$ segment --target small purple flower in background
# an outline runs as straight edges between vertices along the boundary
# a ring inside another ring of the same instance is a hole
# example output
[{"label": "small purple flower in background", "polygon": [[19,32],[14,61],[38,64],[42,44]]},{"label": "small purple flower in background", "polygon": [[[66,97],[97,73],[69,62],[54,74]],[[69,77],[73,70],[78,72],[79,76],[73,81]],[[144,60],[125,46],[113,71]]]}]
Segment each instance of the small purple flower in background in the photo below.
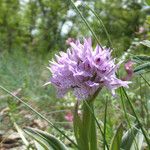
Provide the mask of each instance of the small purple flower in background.
[{"label": "small purple flower in background", "polygon": [[141,34],[145,32],[145,28],[142,26],[140,27],[139,28],[139,33]]},{"label": "small purple flower in background", "polygon": [[132,77],[134,72],[133,71],[133,67],[134,61],[133,63],[130,59],[127,63],[125,63],[124,67],[127,73],[127,76],[124,78],[122,79],[127,81],[130,80]]},{"label": "small purple flower in background", "polygon": [[68,38],[66,41],[66,45],[70,45],[71,42],[75,42],[75,39],[73,38]]},{"label": "small purple flower in background", "polygon": [[144,26],[141,26],[139,27],[137,32],[134,33],[138,34],[142,34],[146,31],[145,30]]},{"label": "small purple flower in background", "polygon": [[65,119],[70,122],[74,121],[73,120],[73,114],[70,112],[69,112],[65,115]]},{"label": "small purple flower in background", "polygon": [[115,74],[118,68],[120,63],[116,64],[115,65],[115,60],[111,58],[111,51],[109,48],[105,48],[101,49],[101,48],[98,44],[94,50],[93,50],[92,46],[92,42],[90,38],[88,39],[84,39],[84,40],[83,44],[78,40],[74,42],[70,42],[70,47],[65,54],[65,52],[60,52],[59,55],[55,55],[56,57],[56,61],[54,60],[50,61],[50,66],[48,67],[52,74],[52,78],[51,76],[50,81],[48,84],[52,84],[56,87],[58,95],[58,97],[62,97],[69,91],[73,91],[74,95],[80,100],[81,99],[86,99],[94,94],[97,90],[103,88],[101,87],[105,87],[109,90],[110,90],[113,95],[115,95],[115,89],[122,86],[124,87],[128,87],[129,82],[127,81],[123,81],[117,78]]}]

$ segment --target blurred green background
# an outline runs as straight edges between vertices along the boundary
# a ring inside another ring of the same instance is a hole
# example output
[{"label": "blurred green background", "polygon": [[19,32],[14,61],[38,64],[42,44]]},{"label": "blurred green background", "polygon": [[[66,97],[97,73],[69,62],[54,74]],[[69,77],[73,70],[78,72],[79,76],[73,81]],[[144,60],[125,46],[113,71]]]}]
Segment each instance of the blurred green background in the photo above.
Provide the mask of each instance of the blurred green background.
[{"label": "blurred green background", "polygon": [[[30,104],[57,124],[64,129],[70,130],[70,126],[66,125],[62,126],[61,122],[65,124],[64,114],[69,110],[72,110],[74,99],[69,95],[64,99],[57,99],[55,93],[55,89],[50,86],[42,87],[49,80],[50,74],[46,67],[48,66],[48,60],[51,60],[54,56],[54,54],[67,49],[66,40],[70,37],[74,39],[92,36],[87,27],[71,4],[69,0],[0,0],[0,84],[11,91],[15,91],[21,89],[19,96]],[[118,58],[122,57],[129,48],[131,54],[145,54],[150,55],[149,48],[140,45],[139,42],[146,39],[150,39],[150,7],[146,5],[144,0],[79,0],[74,2],[81,11],[84,17],[85,17],[103,45],[108,47],[108,40],[104,31],[98,20],[86,6],[81,4],[86,4],[91,8],[96,11],[102,20],[110,36],[115,53],[113,54]],[[150,105],[148,101],[148,89],[145,84],[145,82],[138,77],[134,77],[129,93],[146,127],[149,127],[149,112],[147,106]],[[104,110],[105,98],[109,95],[110,104],[108,116],[108,140],[113,134],[113,127],[121,120],[123,115],[119,100],[113,101],[110,95],[104,89],[103,94],[96,103],[99,120],[103,118]],[[13,101],[11,97],[7,97],[5,93],[0,90],[0,110],[2,110],[8,106],[19,124],[29,124],[19,112],[26,109],[25,107]],[[0,128],[6,130],[13,126],[7,117],[0,116]],[[60,112],[49,115],[52,112],[52,111],[60,110]],[[92,37],[94,45],[97,43]],[[130,59],[128,55],[126,59]],[[36,116],[32,116],[32,118],[36,118]],[[8,122],[8,126],[4,125]],[[122,69],[121,74],[124,74]],[[129,112],[130,114],[130,108],[128,108]],[[32,112],[26,111],[30,114]]]}]

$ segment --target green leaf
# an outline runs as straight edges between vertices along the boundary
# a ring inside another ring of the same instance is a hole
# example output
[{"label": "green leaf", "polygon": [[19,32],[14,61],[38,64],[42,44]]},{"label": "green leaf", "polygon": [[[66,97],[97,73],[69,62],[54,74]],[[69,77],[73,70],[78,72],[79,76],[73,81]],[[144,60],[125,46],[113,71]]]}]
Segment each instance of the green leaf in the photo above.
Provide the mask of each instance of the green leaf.
[{"label": "green leaf", "polygon": [[144,137],[142,133],[138,132],[135,138],[136,142],[136,144],[134,141],[131,147],[131,150],[137,150],[135,149],[141,150],[143,145]]},{"label": "green leaf", "polygon": [[150,48],[150,41],[148,40],[144,40],[140,42],[141,44]]},{"label": "green leaf", "polygon": [[29,127],[24,130],[24,131],[35,140],[46,150],[67,150],[67,148],[62,142],[52,135],[46,132],[44,132],[40,130],[32,128],[29,128]]},{"label": "green leaf", "polygon": [[121,143],[121,148],[124,150],[129,150],[131,147],[138,132],[138,129],[135,127],[134,127],[130,129],[123,135]]},{"label": "green leaf", "polygon": [[38,143],[35,139],[34,141],[36,149],[37,150],[45,150],[44,147],[42,147],[39,143],[39,141]]},{"label": "green leaf", "polygon": [[134,70],[134,73],[140,73],[147,70],[150,71],[150,62],[146,62],[148,63],[145,63],[136,67]]},{"label": "green leaf", "polygon": [[132,59],[134,61],[138,63],[142,63],[144,61],[150,61],[150,56],[142,55],[135,55],[137,56],[133,56]]},{"label": "green leaf", "polygon": [[38,135],[38,134],[35,133],[30,131],[24,130],[26,133],[28,135],[33,139],[37,141],[41,146],[42,147],[46,150],[48,150],[52,149],[51,145],[49,145],[47,141],[44,139],[43,138],[43,137]]},{"label": "green leaf", "polygon": [[110,149],[111,150],[120,150],[121,142],[122,137],[123,133],[123,128],[122,124],[120,124],[115,135],[114,136],[111,142]]},{"label": "green leaf", "polygon": [[14,122],[14,125],[21,138],[23,142],[26,146],[29,146],[29,143],[26,139],[24,135],[25,134],[23,130]]},{"label": "green leaf", "polygon": [[145,0],[146,4],[149,5],[150,5],[150,0]]}]

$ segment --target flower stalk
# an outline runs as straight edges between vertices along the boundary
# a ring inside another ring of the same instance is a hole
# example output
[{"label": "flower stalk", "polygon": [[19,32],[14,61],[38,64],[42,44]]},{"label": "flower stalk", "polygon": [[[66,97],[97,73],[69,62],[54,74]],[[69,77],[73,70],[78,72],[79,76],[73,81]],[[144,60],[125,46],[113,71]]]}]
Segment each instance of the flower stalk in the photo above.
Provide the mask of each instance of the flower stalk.
[{"label": "flower stalk", "polygon": [[96,122],[91,111],[91,109],[93,113],[94,111],[94,101],[95,97],[92,98],[92,99],[85,101],[83,101],[82,108],[82,112],[81,117],[78,113],[79,107],[79,102],[77,102],[75,106],[74,117],[73,123],[74,125],[74,132],[79,149],[84,150],[97,150],[97,141],[96,126]]}]

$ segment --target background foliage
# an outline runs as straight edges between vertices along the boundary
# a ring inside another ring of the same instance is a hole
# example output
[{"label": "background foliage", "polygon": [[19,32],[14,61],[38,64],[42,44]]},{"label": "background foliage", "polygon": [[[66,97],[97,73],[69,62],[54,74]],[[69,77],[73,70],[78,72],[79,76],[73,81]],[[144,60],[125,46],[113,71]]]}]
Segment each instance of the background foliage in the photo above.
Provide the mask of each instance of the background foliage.
[{"label": "background foliage", "polygon": [[[72,110],[74,99],[68,94],[64,99],[58,100],[55,95],[55,91],[51,86],[47,87],[41,86],[46,82],[47,82],[50,75],[46,67],[49,61],[59,50],[66,51],[67,48],[66,41],[69,37],[76,38],[89,37],[91,34],[80,17],[73,8],[69,0],[56,0],[0,0],[0,83],[11,91],[15,91],[20,88],[19,96],[24,100],[29,102],[34,107],[35,107],[48,118],[61,128],[67,130],[67,134],[72,136],[72,124],[68,123],[64,118],[65,114],[71,110]],[[134,55],[150,55],[149,48],[141,44],[140,41],[146,40],[150,40],[150,7],[145,4],[144,0],[111,0],[107,1],[103,0],[99,1],[87,0],[82,1],[76,1],[75,3],[79,8],[84,16],[88,21],[103,45],[109,46],[108,40],[104,31],[97,19],[86,6],[85,3],[91,8],[96,11],[99,16],[102,20],[110,36],[114,53],[118,59],[130,59]],[[128,93],[142,122],[148,131],[150,124],[150,112],[149,87],[140,75],[135,75],[132,80],[133,82]],[[125,128],[127,125],[124,121],[124,113],[122,109],[122,105],[120,99],[112,100],[113,98],[103,89],[103,94],[97,98],[95,107],[100,121],[104,119],[104,108],[106,97],[109,97],[107,125],[106,136],[109,142],[113,136],[115,127],[121,122],[124,122]],[[2,111],[7,107],[9,107],[8,114],[12,114],[18,124],[23,126],[32,124],[34,120],[38,118],[27,110],[20,104],[12,101],[12,98],[11,98],[0,90],[0,110]],[[14,125],[10,122],[10,117],[6,117],[3,112],[0,118],[0,129],[7,131]],[[131,123],[134,124],[135,119],[132,115],[130,108],[127,103],[126,105]],[[46,126],[46,129],[60,138],[64,140],[61,136],[52,129]],[[28,123],[26,117],[22,118],[22,113],[28,114],[32,115]],[[119,74],[126,75],[123,67]],[[149,81],[149,75],[144,73],[144,77]],[[97,44],[93,37],[94,45]],[[4,125],[8,122],[8,126]]]}]

